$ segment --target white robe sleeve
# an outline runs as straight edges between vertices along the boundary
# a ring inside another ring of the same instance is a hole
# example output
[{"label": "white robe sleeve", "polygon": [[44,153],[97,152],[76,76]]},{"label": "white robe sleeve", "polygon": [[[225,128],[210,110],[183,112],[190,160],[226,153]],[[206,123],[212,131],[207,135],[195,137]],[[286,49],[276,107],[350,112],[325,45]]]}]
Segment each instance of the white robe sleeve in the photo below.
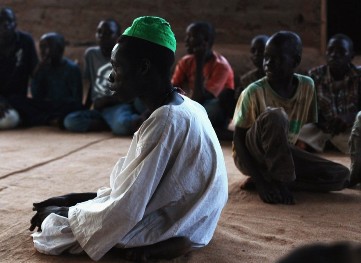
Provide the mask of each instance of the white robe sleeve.
[{"label": "white robe sleeve", "polygon": [[222,210],[227,200],[228,192],[227,174],[221,148],[219,142],[203,107],[185,97],[183,106],[163,107],[154,112],[149,119],[145,121],[139,130],[134,136],[128,152],[125,158],[121,158],[114,167],[110,177],[110,186],[99,189],[96,198],[69,208],[68,219],[52,214],[45,219],[42,226],[43,232],[33,234],[35,247],[41,252],[48,254],[58,254],[66,250],[75,252],[83,250],[94,260],[98,260],[114,246],[129,247],[142,246],[152,244],[177,236],[184,236],[189,238],[195,246],[205,246],[212,237]]},{"label": "white robe sleeve", "polygon": [[81,253],[83,250],[75,238],[70,227],[69,219],[53,213],[46,217],[42,224],[42,232],[35,232],[31,235],[33,238],[34,246],[39,252],[50,255],[59,255],[65,251],[74,254]]},{"label": "white robe sleeve", "polygon": [[[142,220],[147,205],[163,174],[167,164],[170,153],[165,148],[159,140],[162,136],[163,126],[165,121],[149,119],[145,130],[136,134],[126,158],[116,164],[111,175],[110,190],[103,189],[97,198],[79,204],[69,209],[69,221],[73,233],[80,245],[93,260],[98,260],[109,250],[127,235],[138,222]],[[103,194],[103,191],[110,194]]]}]

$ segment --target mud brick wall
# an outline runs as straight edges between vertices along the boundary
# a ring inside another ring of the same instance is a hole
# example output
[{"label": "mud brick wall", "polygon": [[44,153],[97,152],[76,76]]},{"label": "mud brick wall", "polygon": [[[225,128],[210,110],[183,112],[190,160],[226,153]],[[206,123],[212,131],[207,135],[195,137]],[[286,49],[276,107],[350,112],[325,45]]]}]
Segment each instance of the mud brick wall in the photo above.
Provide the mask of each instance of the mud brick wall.
[{"label": "mud brick wall", "polygon": [[177,59],[184,54],[184,45],[185,29],[190,22],[198,20],[205,20],[214,24],[217,33],[215,49],[223,53],[230,61],[236,73],[240,74],[253,67],[249,59],[249,45],[251,38],[257,34],[272,34],[279,30],[291,30],[297,32],[301,37],[305,47],[303,69],[318,63],[323,59],[323,55],[319,52],[321,44],[321,0],[222,0],[91,0],[1,0],[0,5],[12,7],[16,14],[18,22],[18,28],[31,33],[36,41],[46,32],[55,31],[62,33],[65,37],[68,43],[65,54],[72,59],[77,60],[82,66],[82,56],[85,48],[95,43],[95,30],[99,20],[106,18],[114,18],[118,20],[124,29],[131,24],[134,18],[144,15],[155,15],[163,17],[169,21],[178,41]]}]

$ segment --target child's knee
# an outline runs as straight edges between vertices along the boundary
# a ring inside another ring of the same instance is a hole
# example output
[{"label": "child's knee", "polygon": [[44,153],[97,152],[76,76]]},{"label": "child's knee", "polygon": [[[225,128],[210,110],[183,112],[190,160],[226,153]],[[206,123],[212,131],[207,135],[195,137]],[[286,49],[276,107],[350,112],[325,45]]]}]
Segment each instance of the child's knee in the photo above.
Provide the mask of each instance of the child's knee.
[{"label": "child's knee", "polygon": [[66,117],[63,122],[63,124],[66,130],[72,131],[75,132],[83,132],[86,130],[81,123],[77,117],[77,116],[72,113],[67,116]]},{"label": "child's knee", "polygon": [[359,112],[358,112],[355,118],[354,124],[353,125],[354,128],[356,128],[360,129],[361,125],[361,111]]},{"label": "child's knee", "polygon": [[283,131],[288,133],[288,127],[289,123],[287,114],[285,112],[282,108],[272,108],[268,107],[264,112],[260,114],[257,120],[257,125],[263,127],[268,130],[273,130],[278,133],[281,128]]},{"label": "child's knee", "polygon": [[264,112],[264,116],[265,116],[273,121],[283,121],[288,120],[288,116],[286,112],[281,108],[267,107],[265,111]]},{"label": "child's knee", "polygon": [[358,132],[356,133],[359,134],[360,134],[361,124],[361,111],[359,112],[358,112],[355,118],[355,120],[353,126],[352,133]]},{"label": "child's knee", "polygon": [[115,122],[111,125],[111,129],[113,134],[119,136],[127,136],[133,133],[134,131],[132,118],[127,118],[123,120]]}]

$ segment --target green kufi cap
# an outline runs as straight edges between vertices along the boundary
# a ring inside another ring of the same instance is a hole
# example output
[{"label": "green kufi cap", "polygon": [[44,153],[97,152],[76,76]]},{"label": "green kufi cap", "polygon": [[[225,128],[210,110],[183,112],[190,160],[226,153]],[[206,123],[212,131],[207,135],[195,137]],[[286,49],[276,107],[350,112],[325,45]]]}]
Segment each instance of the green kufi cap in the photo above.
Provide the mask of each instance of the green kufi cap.
[{"label": "green kufi cap", "polygon": [[170,24],[162,18],[153,16],[145,16],[137,18],[133,21],[131,28],[130,26],[124,31],[123,35],[140,38],[148,41],[165,47],[175,52],[176,48],[176,40],[173,32],[172,32]]}]

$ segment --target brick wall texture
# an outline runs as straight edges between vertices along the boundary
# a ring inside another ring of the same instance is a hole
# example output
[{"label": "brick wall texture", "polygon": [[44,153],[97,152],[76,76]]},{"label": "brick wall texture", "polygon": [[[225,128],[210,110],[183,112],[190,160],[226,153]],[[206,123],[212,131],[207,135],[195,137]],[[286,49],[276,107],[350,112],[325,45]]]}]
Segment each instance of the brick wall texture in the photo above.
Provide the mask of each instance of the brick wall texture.
[{"label": "brick wall texture", "polygon": [[[180,44],[177,53],[177,57],[181,56],[184,52],[183,42],[187,25],[193,21],[202,20],[212,22],[216,29],[216,44],[227,53],[237,72],[245,71],[252,67],[248,58],[250,40],[257,34],[266,34],[270,35],[279,30],[289,30],[297,32],[302,38],[304,46],[318,50],[320,46],[321,12],[321,0],[212,0],[81,0],[1,0],[0,5],[12,7],[17,16],[18,28],[31,33],[36,41],[46,32],[56,31],[64,35],[68,43],[66,53],[71,59],[81,60],[82,54],[85,48],[94,43],[96,25],[103,18],[114,18],[118,20],[124,29],[131,24],[134,18],[145,15],[155,15],[163,17],[170,22],[177,39]],[[241,66],[236,62],[245,57],[245,61]]]},{"label": "brick wall texture", "polygon": [[1,0],[0,5],[12,7],[17,15],[19,28],[31,32],[35,38],[39,38],[43,33],[50,31],[57,31],[64,34],[71,45],[85,44],[94,41],[94,31],[100,19],[109,18],[116,18],[124,28],[130,25],[134,18],[144,15],[155,15],[163,17],[170,22],[178,40],[183,41],[185,28],[191,21],[204,20],[212,22],[217,29],[217,41],[223,43],[249,43],[252,37],[257,34],[271,34],[279,30],[292,30],[300,34],[306,46],[320,47],[320,20],[321,0],[232,0],[167,0],[108,0]]}]

